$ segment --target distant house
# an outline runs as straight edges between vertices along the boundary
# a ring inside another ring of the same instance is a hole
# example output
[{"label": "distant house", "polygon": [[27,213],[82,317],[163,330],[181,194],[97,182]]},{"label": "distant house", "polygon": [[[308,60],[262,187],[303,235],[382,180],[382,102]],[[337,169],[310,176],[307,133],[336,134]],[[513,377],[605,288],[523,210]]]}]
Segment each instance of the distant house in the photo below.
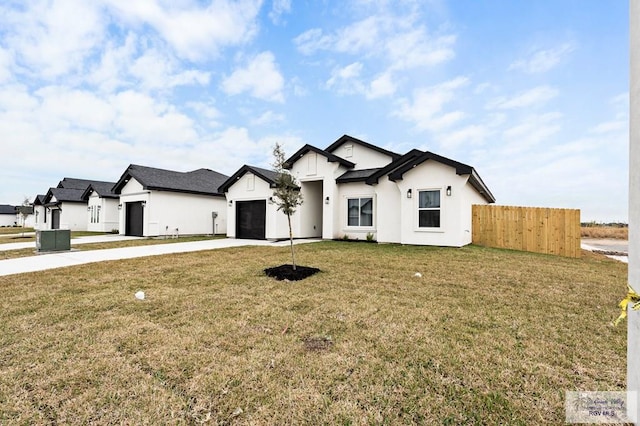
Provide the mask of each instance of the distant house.
[{"label": "distant house", "polygon": [[0,227],[14,226],[17,224],[16,207],[12,205],[0,204]]},{"label": "distant house", "polygon": [[157,236],[181,234],[225,234],[227,229],[226,220],[226,201],[223,193],[218,192],[218,188],[229,176],[207,169],[200,169],[188,172],[180,172],[131,164],[124,172],[113,188],[113,192],[119,195],[119,226],[120,234],[136,236]]},{"label": "distant house", "polygon": [[[474,168],[428,151],[413,150],[402,156],[345,134],[325,149],[305,145],[287,160],[287,167],[298,180],[304,201],[293,217],[294,235],[300,238],[318,238],[331,239],[347,237],[360,239],[373,238],[378,242],[459,247],[471,243],[471,205],[494,203],[495,199]],[[273,172],[249,166],[244,166],[219,187],[227,196],[228,236],[239,238],[281,239],[289,237],[285,217],[272,202],[274,177]]]},{"label": "distant house", "polygon": [[87,230],[93,232],[109,232],[118,231],[119,227],[119,195],[113,192],[113,188],[116,182],[92,182],[84,191],[81,198],[88,203],[87,209],[88,215],[87,226]]},{"label": "distant house", "polygon": [[36,230],[40,230],[47,229],[46,216],[46,209],[44,205],[46,196],[45,194],[38,194],[34,199],[33,203],[34,215],[33,226]]},{"label": "distant house", "polygon": [[39,229],[69,229],[73,231],[85,231],[89,230],[89,224],[91,220],[91,212],[88,199],[84,198],[85,193],[90,186],[95,187],[101,187],[114,184],[110,182],[71,178],[66,177],[61,180],[56,188],[50,188],[44,198],[43,205],[45,207],[42,225]]}]

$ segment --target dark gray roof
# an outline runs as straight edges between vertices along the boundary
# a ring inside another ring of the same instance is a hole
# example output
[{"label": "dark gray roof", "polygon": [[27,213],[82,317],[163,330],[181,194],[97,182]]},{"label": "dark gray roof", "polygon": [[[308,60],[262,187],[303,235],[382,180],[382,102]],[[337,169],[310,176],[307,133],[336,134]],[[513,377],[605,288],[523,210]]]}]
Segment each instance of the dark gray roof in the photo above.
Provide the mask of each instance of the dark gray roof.
[{"label": "dark gray roof", "polygon": [[380,170],[380,168],[372,168],[374,169],[351,170],[346,172],[337,178],[336,179],[336,183],[362,182],[366,181],[374,174]]},{"label": "dark gray roof", "polygon": [[33,204],[34,205],[43,205],[45,201],[46,195],[44,194],[37,194],[35,198]]},{"label": "dark gray roof", "polygon": [[101,185],[105,184],[109,184],[113,187],[114,182],[108,182],[92,180],[72,178],[65,177],[58,184],[57,188],[76,189],[80,189],[84,191],[89,185],[94,184]]},{"label": "dark gray roof", "polygon": [[89,185],[85,190],[82,196],[83,200],[88,200],[90,195],[94,191],[102,198],[120,198],[117,194],[113,192],[113,188],[116,183],[114,182],[94,182]]},{"label": "dark gray roof", "polygon": [[12,205],[10,205],[0,204],[0,214],[9,214],[16,215],[16,207]]},{"label": "dark gray roof", "polygon": [[[86,203],[87,202],[81,198],[84,192],[84,189],[53,188],[50,188],[46,195],[45,200],[45,205],[58,204],[64,202]],[[55,196],[56,202],[52,202],[53,197]]]},{"label": "dark gray roof", "polygon": [[190,193],[208,195],[224,195],[218,192],[218,188],[227,180],[228,176],[222,174],[208,169],[199,169],[189,172],[180,172],[143,166],[131,164],[126,170],[113,188],[113,193],[120,194],[122,189],[132,177],[137,181],[147,190],[155,190]]},{"label": "dark gray roof", "polygon": [[227,192],[230,187],[239,179],[248,172],[252,173],[256,175],[266,182],[272,187],[274,187],[278,174],[276,171],[266,169],[247,165],[243,165],[240,169],[225,181],[219,188],[219,192],[223,193]]}]

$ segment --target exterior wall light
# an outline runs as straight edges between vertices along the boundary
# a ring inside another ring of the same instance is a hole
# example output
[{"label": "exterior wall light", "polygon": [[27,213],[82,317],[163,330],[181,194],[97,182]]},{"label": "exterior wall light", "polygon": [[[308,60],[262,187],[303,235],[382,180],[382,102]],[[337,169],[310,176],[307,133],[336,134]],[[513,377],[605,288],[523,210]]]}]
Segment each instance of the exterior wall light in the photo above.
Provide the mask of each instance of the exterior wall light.
[{"label": "exterior wall light", "polygon": [[408,189],[407,192],[406,196],[408,197],[406,198],[410,198],[408,199],[412,198],[412,189]]},{"label": "exterior wall light", "polygon": [[143,200],[141,203],[142,207],[146,207],[146,201]]},{"label": "exterior wall light", "polygon": [[268,202],[270,203],[268,204],[273,204],[274,202],[274,201],[273,197],[269,197]]},{"label": "exterior wall light", "polygon": [[330,202],[330,198],[328,195],[325,199],[325,204],[329,204]]},{"label": "exterior wall light", "polygon": [[228,205],[231,206],[233,205],[233,200],[229,200]]},{"label": "exterior wall light", "polygon": [[446,190],[446,194],[447,196],[451,196],[452,190],[451,186],[447,186]]},{"label": "exterior wall light", "polygon": [[118,210],[122,210],[122,204],[121,202],[118,206]]}]

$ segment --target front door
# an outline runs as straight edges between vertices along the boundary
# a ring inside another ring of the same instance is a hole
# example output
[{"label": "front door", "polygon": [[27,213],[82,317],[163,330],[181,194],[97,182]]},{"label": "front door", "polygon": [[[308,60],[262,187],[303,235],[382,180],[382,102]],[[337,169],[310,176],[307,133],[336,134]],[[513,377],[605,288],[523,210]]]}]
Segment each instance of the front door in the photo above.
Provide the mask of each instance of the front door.
[{"label": "front door", "polygon": [[52,229],[60,229],[60,210],[58,209],[52,209],[51,212]]},{"label": "front door", "polygon": [[130,203],[125,203],[126,207],[125,214],[125,234],[129,236],[143,236],[143,207],[142,202],[132,202]]}]

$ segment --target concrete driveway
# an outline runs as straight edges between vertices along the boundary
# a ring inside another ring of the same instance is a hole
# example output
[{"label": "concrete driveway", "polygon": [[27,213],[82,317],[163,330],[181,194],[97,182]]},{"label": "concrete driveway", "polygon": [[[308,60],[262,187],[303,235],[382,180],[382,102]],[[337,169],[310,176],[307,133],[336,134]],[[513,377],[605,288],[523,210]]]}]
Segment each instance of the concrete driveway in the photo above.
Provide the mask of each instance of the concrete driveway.
[{"label": "concrete driveway", "polygon": [[581,246],[583,249],[607,255],[609,257],[623,262],[628,263],[628,241],[624,240],[606,239],[593,239],[583,238],[581,241]]}]

